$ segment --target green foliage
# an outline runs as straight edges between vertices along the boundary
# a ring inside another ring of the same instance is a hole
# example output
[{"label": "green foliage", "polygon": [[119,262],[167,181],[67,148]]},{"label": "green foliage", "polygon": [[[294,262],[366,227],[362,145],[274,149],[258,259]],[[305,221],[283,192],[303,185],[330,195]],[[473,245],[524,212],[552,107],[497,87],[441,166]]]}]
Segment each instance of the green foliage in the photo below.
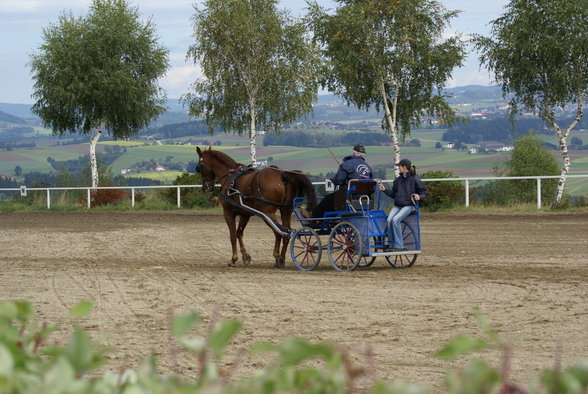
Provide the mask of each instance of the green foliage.
[{"label": "green foliage", "polygon": [[[430,211],[434,211],[451,208],[456,205],[462,203],[465,193],[463,181],[431,181],[424,183],[428,191],[428,196],[423,203],[423,208]],[[421,179],[432,179],[455,178],[459,178],[451,171],[438,171],[428,171],[420,175]]]},{"label": "green foliage", "polygon": [[70,312],[70,314],[75,317],[84,317],[90,314],[92,310],[93,306],[90,302],[86,301],[82,301],[73,306]]},{"label": "green foliage", "polygon": [[93,0],[89,14],[83,18],[76,18],[71,14],[62,13],[58,22],[43,29],[43,43],[36,54],[31,55],[31,67],[35,83],[33,97],[37,100],[31,109],[57,134],[72,132],[87,134],[102,122],[111,133],[118,137],[128,137],[139,130],[164,111],[164,99],[158,86],[158,79],[163,76],[168,66],[166,49],[158,45],[154,27],[151,21],[143,23],[137,9],[131,8],[125,0]]},{"label": "green foliage", "polygon": [[477,36],[474,41],[478,50],[482,53],[480,59],[495,75],[496,82],[504,87],[502,92],[515,94],[510,105],[515,112],[519,106],[538,112],[542,118],[551,124],[553,120],[553,109],[582,99],[588,92],[588,51],[586,26],[588,22],[588,9],[584,0],[511,0],[502,16],[491,22],[492,30],[491,37]]},{"label": "green foliage", "polygon": [[226,132],[255,132],[255,123],[277,132],[282,126],[299,118],[312,110],[312,104],[316,99],[318,88],[316,80],[318,59],[316,49],[309,41],[303,24],[294,22],[286,12],[277,10],[277,0],[205,0],[202,9],[196,9],[194,24],[196,43],[189,48],[188,57],[201,64],[204,78],[193,83],[194,93],[183,97],[189,102],[190,112],[195,115],[203,114],[212,133],[217,124]]},{"label": "green foliage", "polygon": [[[446,388],[448,393],[456,393],[526,392],[523,388],[508,382],[509,369],[504,370],[505,365],[509,365],[511,356],[511,345],[501,340],[496,332],[480,312],[476,310],[475,314],[485,338],[474,338],[461,334],[455,337],[443,348],[434,355],[439,358],[454,359],[479,351],[493,349],[501,351],[503,360],[501,368],[495,367],[482,360],[472,359],[461,372],[451,371],[446,375]],[[562,371],[557,367],[553,369],[547,369],[542,372],[540,378],[542,386],[535,392],[564,393],[584,393],[588,388],[588,362],[582,361],[577,364]]]},{"label": "green foliage", "polygon": [[[214,206],[217,199],[215,192],[212,197],[201,188],[183,188],[181,191],[181,206],[185,208],[210,208]],[[176,185],[202,185],[202,179],[200,174],[183,173],[183,174],[177,177],[173,184]],[[177,189],[167,189],[164,194],[168,202],[176,204],[177,200]]]},{"label": "green foliage", "polygon": [[[196,379],[189,379],[158,374],[156,357],[152,355],[141,362],[137,369],[130,369],[118,374],[107,372],[101,375],[96,370],[106,363],[107,349],[95,343],[80,326],[76,326],[67,344],[63,345],[48,342],[50,336],[58,327],[54,325],[38,325],[34,323],[34,311],[30,303],[24,301],[0,302],[0,393],[146,393],[271,393],[281,392],[314,393],[337,393],[354,392],[356,379],[368,373],[362,368],[351,364],[348,355],[327,343],[313,343],[297,338],[288,338],[276,344],[260,343],[253,347],[251,354],[267,353],[274,354],[275,359],[248,378],[231,382],[221,374],[219,364],[226,349],[239,333],[240,323],[235,321],[213,321],[206,337],[193,336],[189,333],[203,321],[195,312],[173,317],[172,331],[184,351],[194,356],[199,362]],[[462,372],[450,371],[446,379],[446,392],[451,393],[512,392],[523,392],[521,388],[505,382],[502,371],[481,360],[473,359]],[[543,370],[540,381],[544,392],[583,394],[588,387],[588,362],[584,361],[564,370]],[[454,359],[472,352],[489,348],[508,349],[478,311],[477,318],[486,338],[478,339],[460,335],[437,353],[438,357]],[[373,394],[429,394],[430,390],[421,385],[374,380],[369,388]],[[72,308],[71,314],[80,318],[90,313],[91,303],[81,302]],[[319,360],[323,367],[310,367],[308,362]]]},{"label": "green foliage", "polygon": [[476,144],[483,141],[497,141],[506,144],[512,144],[517,137],[527,135],[529,129],[541,130],[541,134],[549,134],[544,130],[545,122],[539,119],[517,119],[514,124],[505,117],[485,120],[473,119],[466,122],[456,122],[455,126],[447,131],[443,135],[442,140],[450,142],[459,141],[470,144]]},{"label": "green foliage", "polygon": [[[164,105],[165,97],[158,84],[168,68],[167,50],[158,44],[152,20],[143,23],[137,9],[131,8],[126,0],[92,0],[88,16],[76,18],[70,13],[63,13],[56,24],[52,24],[43,30],[43,42],[37,53],[31,55],[30,65],[34,83],[33,97],[35,101],[31,111],[40,117],[44,125],[52,130],[54,134],[63,135],[70,132],[92,136],[90,147],[94,147],[103,131],[107,131],[117,138],[127,138],[136,133],[165,111]],[[99,186],[94,153],[90,148],[92,167],[92,186]]]},{"label": "green foliage", "polygon": [[[567,140],[572,130],[577,126],[583,115],[583,103],[588,95],[588,33],[586,27],[588,23],[588,8],[585,0],[511,0],[502,16],[491,22],[492,28],[492,37],[477,36],[474,41],[478,50],[482,53],[480,60],[489,70],[494,72],[496,82],[503,87],[503,94],[513,94],[509,104],[512,118],[523,108],[536,113],[553,128],[557,135],[563,161],[561,175],[553,205],[559,205],[562,199],[566,180],[564,176],[569,171],[570,161],[567,145]],[[563,127],[559,125],[554,111],[571,103],[575,104],[576,115],[569,125]]]},{"label": "green foliage", "polygon": [[[517,140],[511,153],[511,159],[494,168],[495,176],[507,176],[511,177],[522,176],[543,176],[559,174],[559,165],[552,155],[544,146],[541,140],[531,134]],[[512,205],[528,203],[536,201],[537,191],[537,182],[533,180],[522,180],[508,180],[494,181],[483,191],[481,200],[485,204]],[[557,179],[542,179],[541,184],[541,198],[544,203],[548,204],[554,200],[557,183]]]},{"label": "green foliage", "polygon": [[442,34],[452,18],[456,16],[457,12],[448,11],[436,0],[399,1],[379,0],[365,1],[340,1],[341,6],[330,16],[316,2],[310,3],[309,23],[314,31],[316,40],[324,45],[324,55],[328,61],[322,73],[322,84],[359,108],[368,109],[374,105],[378,111],[388,103],[397,108],[389,109],[398,116],[385,128],[394,133],[398,125],[403,134],[409,134],[412,125],[420,125],[424,113],[440,116],[447,121],[453,121],[455,113],[444,100],[444,87],[454,68],[460,65],[464,56],[463,44],[459,36],[443,39]]}]

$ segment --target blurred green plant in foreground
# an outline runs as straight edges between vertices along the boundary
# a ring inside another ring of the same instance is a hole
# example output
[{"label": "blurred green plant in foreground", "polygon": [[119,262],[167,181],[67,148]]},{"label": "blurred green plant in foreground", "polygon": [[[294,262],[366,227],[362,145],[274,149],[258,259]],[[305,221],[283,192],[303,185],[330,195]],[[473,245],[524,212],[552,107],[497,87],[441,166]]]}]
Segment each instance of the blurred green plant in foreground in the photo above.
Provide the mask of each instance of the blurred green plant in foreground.
[{"label": "blurred green plant in foreground", "polygon": [[[198,375],[192,379],[163,375],[157,371],[157,362],[154,356],[147,358],[134,370],[127,370],[119,374],[108,371],[99,376],[97,370],[106,364],[108,349],[92,340],[78,324],[65,346],[47,342],[50,335],[58,326],[32,323],[34,312],[31,304],[25,301],[0,302],[0,393],[119,393],[124,394],[147,393],[326,393],[353,393],[358,391],[356,384],[358,379],[369,375],[368,369],[352,365],[346,352],[326,343],[315,344],[298,338],[288,338],[277,344],[259,343],[251,349],[252,354],[266,353],[275,354],[274,360],[248,378],[231,382],[218,364],[226,349],[240,329],[241,323],[233,320],[213,321],[206,337],[192,336],[191,331],[203,321],[197,313],[174,316],[171,330],[184,350],[194,355],[198,364]],[[448,372],[446,382],[447,393],[524,393],[524,389],[508,382],[508,347],[501,342],[482,315],[478,313],[477,318],[486,338],[471,338],[459,334],[435,355],[440,358],[452,359],[478,350],[496,348],[504,351],[506,361],[500,370],[481,360],[473,360],[460,372]],[[588,386],[588,362],[582,362],[565,370],[554,369],[542,372],[538,393],[586,393]],[[371,377],[372,385],[367,389],[375,394],[431,393],[425,386],[398,382],[387,382]],[[73,319],[86,316],[93,310],[90,302],[80,302],[71,309]],[[309,367],[307,361],[319,359],[322,364],[320,368]]]}]

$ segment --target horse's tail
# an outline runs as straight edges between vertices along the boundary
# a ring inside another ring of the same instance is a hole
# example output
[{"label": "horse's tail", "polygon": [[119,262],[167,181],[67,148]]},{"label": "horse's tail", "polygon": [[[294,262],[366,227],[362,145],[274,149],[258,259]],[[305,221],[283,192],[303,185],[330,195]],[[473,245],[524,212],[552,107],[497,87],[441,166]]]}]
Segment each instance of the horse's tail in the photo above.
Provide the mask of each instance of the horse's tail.
[{"label": "horse's tail", "polygon": [[309,210],[312,210],[317,204],[316,196],[313,184],[308,177],[304,174],[300,172],[294,171],[282,171],[282,177],[290,188],[290,196],[289,200],[292,201],[296,197],[307,197],[308,201],[307,206]]}]

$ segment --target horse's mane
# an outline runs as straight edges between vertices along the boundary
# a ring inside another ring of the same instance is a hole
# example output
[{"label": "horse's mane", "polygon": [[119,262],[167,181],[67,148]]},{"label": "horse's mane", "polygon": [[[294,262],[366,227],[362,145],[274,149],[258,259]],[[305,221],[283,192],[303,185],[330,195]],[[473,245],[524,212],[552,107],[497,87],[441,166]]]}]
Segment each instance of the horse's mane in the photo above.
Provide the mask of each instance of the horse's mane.
[{"label": "horse's mane", "polygon": [[220,162],[225,164],[230,167],[235,167],[238,163],[228,155],[220,151],[212,150],[208,151],[213,157],[216,160]]}]

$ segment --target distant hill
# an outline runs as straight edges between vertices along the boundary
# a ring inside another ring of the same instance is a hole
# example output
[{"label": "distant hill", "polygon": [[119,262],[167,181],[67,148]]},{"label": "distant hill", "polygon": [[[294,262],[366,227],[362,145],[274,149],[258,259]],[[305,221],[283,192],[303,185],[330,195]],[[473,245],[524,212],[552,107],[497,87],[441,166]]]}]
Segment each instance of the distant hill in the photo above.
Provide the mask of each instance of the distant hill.
[{"label": "distant hill", "polygon": [[23,119],[0,110],[0,121],[1,121],[13,124],[26,124],[26,121]]},{"label": "distant hill", "polygon": [[23,119],[27,119],[36,118],[36,116],[31,113],[31,109],[32,105],[26,104],[18,104],[4,103],[0,103],[0,111]]},{"label": "distant hill", "polygon": [[[346,102],[340,97],[331,93],[318,96],[318,100],[315,106],[313,120],[316,121],[334,121],[361,120],[372,119],[382,117],[373,109],[367,111],[363,110],[359,110],[352,105],[348,106]],[[502,92],[500,86],[491,86],[470,85],[447,89],[447,93],[453,97],[447,100],[452,105],[460,104],[492,101],[497,100],[502,100]],[[188,109],[181,103],[179,99],[168,99],[166,106],[169,110],[157,120],[150,125],[149,129],[155,129],[169,124],[186,122],[190,120],[187,114]],[[20,104],[0,103],[0,111],[24,119],[38,118],[31,111],[31,105],[27,104]]]},{"label": "distant hill", "polygon": [[455,104],[474,103],[482,101],[495,100],[504,100],[502,96],[502,88],[499,86],[491,86],[470,85],[447,89],[447,93],[453,97],[447,100],[449,104]]}]

